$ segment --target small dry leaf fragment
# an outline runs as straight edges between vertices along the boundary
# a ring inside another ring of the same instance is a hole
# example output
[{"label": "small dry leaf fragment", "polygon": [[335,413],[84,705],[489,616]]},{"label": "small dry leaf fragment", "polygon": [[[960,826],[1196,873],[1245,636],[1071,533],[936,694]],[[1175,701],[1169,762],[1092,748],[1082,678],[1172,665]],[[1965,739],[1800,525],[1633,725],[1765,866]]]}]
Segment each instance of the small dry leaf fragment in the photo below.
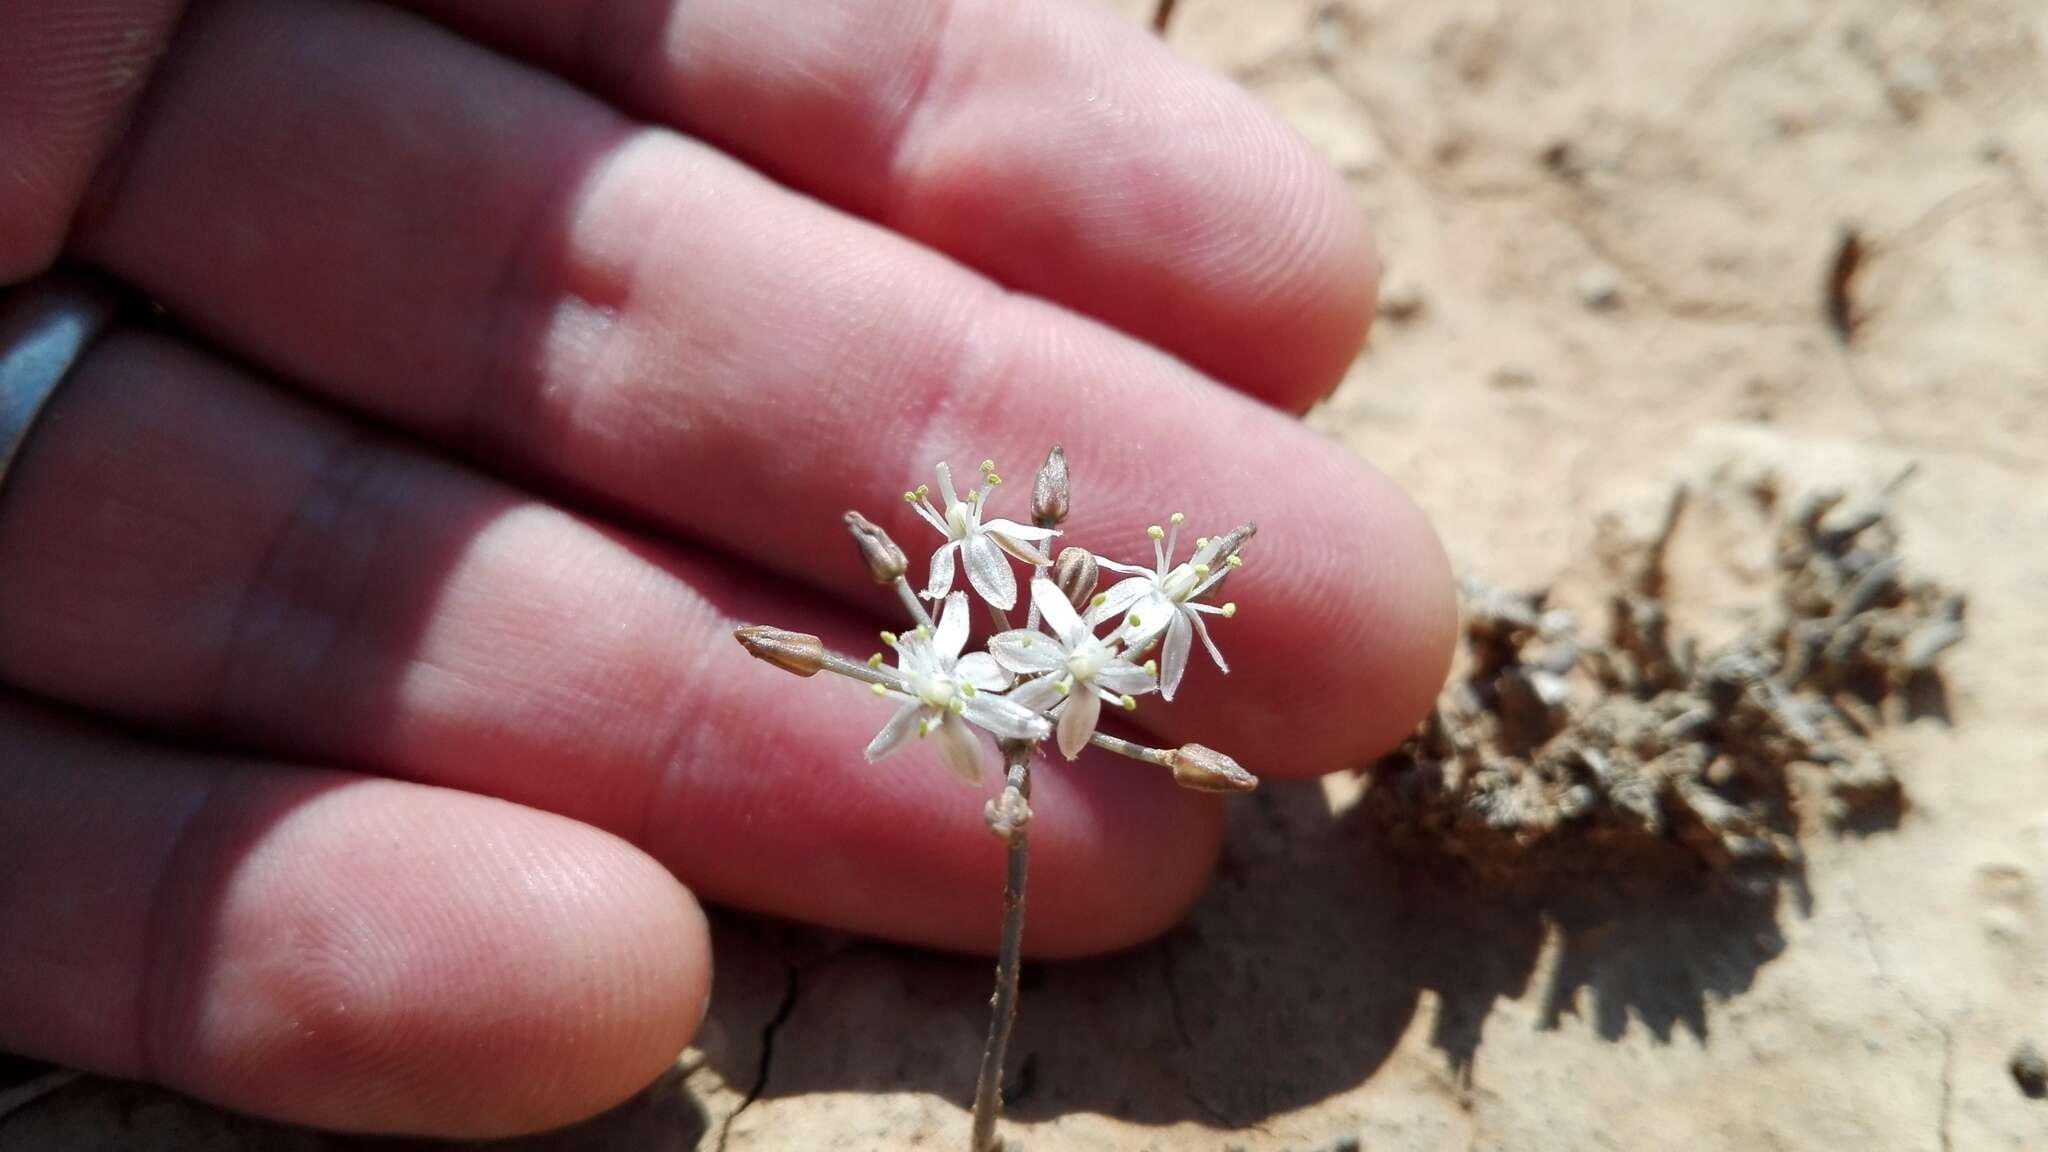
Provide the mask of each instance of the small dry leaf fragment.
[{"label": "small dry leaf fragment", "polygon": [[754,657],[800,676],[810,677],[822,669],[826,651],[819,637],[766,626],[743,626],[735,630],[735,638]]},{"label": "small dry leaf fragment", "polygon": [[1167,760],[1177,784],[1191,790],[1216,793],[1247,792],[1256,789],[1258,781],[1231,757],[1202,745],[1190,743],[1167,753]]},{"label": "small dry leaf fragment", "polygon": [[880,584],[890,584],[903,577],[907,569],[907,556],[885,531],[856,511],[849,511],[844,514],[843,520],[858,546],[862,558],[874,580]]}]

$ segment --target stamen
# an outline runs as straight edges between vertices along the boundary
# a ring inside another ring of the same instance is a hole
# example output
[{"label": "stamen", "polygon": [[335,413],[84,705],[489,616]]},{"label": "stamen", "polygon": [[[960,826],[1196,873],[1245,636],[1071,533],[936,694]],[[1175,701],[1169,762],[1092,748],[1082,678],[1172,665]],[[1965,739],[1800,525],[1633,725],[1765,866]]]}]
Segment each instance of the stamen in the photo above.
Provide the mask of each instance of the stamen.
[{"label": "stamen", "polygon": [[991,472],[985,474],[985,480],[991,487],[998,486],[1002,483],[1002,478],[996,473]]},{"label": "stamen", "polygon": [[1054,681],[1054,686],[1061,696],[1066,696],[1071,692],[1072,686],[1072,681],[1068,678],[1063,677]]},{"label": "stamen", "polygon": [[1222,608],[1222,615],[1226,618],[1233,618],[1237,611],[1237,605],[1233,602],[1226,602]]},{"label": "stamen", "polygon": [[1173,526],[1178,526],[1184,522],[1185,518],[1183,513],[1176,511],[1170,515],[1169,521]]},{"label": "stamen", "polygon": [[883,684],[877,683],[871,685],[871,690],[874,695],[881,698],[887,694],[887,690]]},{"label": "stamen", "polygon": [[1137,702],[1133,696],[1129,694],[1125,694],[1121,696],[1120,703],[1124,709],[1134,711],[1137,707]]},{"label": "stamen", "polygon": [[1175,552],[1178,532],[1185,519],[1184,513],[1176,511],[1168,518],[1171,528],[1167,536],[1164,548],[1166,557],[1170,558]]},{"label": "stamen", "polygon": [[914,631],[917,636],[922,639],[929,640],[931,635],[931,630],[927,627],[923,625],[919,625]]},{"label": "stamen", "polygon": [[866,662],[867,666],[872,669],[878,669],[884,664],[884,658],[881,652],[876,652],[871,655]]},{"label": "stamen", "polygon": [[921,484],[914,490],[915,494],[920,501],[929,498],[930,489],[929,485]]},{"label": "stamen", "polygon": [[1158,676],[1158,665],[1156,659],[1148,659],[1142,667],[1144,672],[1150,677],[1156,679]]},{"label": "stamen", "polygon": [[1205,548],[1209,545],[1211,537],[1198,537],[1195,543],[1197,550]]},{"label": "stamen", "polygon": [[1243,561],[1241,556],[1233,554],[1226,561],[1227,566],[1234,569],[1242,566]]},{"label": "stamen", "polygon": [[1192,564],[1192,570],[1198,580],[1207,578],[1211,573],[1211,569],[1209,565],[1200,563]]},{"label": "stamen", "polygon": [[979,469],[984,474],[993,472],[995,468],[994,462],[990,459],[985,459],[980,462]]},{"label": "stamen", "polygon": [[964,697],[973,697],[978,692],[973,684],[962,680],[958,685],[958,690]]},{"label": "stamen", "polygon": [[948,701],[948,711],[956,715],[964,713],[965,707],[965,701],[957,695]]},{"label": "stamen", "polygon": [[1150,525],[1146,530],[1149,537],[1154,540],[1163,540],[1165,533],[1164,529],[1157,525]]},{"label": "stamen", "polygon": [[919,498],[916,492],[912,490],[906,490],[903,494],[904,501],[909,504],[916,504]]},{"label": "stamen", "polygon": [[1106,593],[1098,593],[1091,598],[1090,603],[1090,607],[1099,607],[1106,603],[1107,598]]},{"label": "stamen", "polygon": [[931,724],[929,718],[920,718],[917,731],[917,737],[922,738],[927,737],[931,730]]},{"label": "stamen", "polygon": [[891,648],[897,647],[899,638],[895,633],[886,630],[879,633],[881,641],[887,646]]},{"label": "stamen", "polygon": [[1034,642],[1034,637],[1027,635],[1020,639],[1019,646],[1023,648],[1029,648],[1033,646]]}]

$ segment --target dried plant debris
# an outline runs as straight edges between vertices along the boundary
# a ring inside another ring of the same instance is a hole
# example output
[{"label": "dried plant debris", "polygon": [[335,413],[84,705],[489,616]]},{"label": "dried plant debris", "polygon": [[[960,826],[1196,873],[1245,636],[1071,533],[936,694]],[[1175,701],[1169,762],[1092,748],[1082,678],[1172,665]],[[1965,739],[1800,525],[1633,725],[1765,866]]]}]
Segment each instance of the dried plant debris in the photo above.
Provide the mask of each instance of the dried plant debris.
[{"label": "dried plant debris", "polygon": [[1891,823],[1904,805],[1898,778],[1869,739],[1889,711],[1917,711],[1940,696],[1936,657],[1963,637],[1963,598],[1904,572],[1885,502],[1897,481],[1872,500],[1853,502],[1835,492],[1816,494],[1779,511],[1770,485],[1758,487],[1759,503],[1776,511],[1775,602],[1759,605],[1759,622],[1711,652],[1674,633],[1664,595],[1664,552],[1689,498],[1683,486],[1674,492],[1659,532],[1638,550],[1608,604],[1605,638],[1587,638],[1569,613],[1547,607],[1545,592],[1517,593],[1468,582],[1460,671],[1415,737],[1373,767],[1364,807],[1393,844],[1460,857],[1487,880],[1540,888],[1572,875],[1668,876],[1675,872],[1776,871],[1799,861],[1791,766],[1813,765],[1831,826],[1862,829]]}]

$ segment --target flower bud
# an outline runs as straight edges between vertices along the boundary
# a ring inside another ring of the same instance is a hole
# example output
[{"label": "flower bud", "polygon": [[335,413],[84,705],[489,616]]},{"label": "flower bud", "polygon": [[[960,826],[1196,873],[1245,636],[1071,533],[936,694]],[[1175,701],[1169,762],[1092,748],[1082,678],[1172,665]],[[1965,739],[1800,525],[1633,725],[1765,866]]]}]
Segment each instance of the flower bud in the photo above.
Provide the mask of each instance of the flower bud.
[{"label": "flower bud", "polygon": [[735,630],[735,637],[751,656],[800,676],[809,677],[821,670],[826,652],[819,637],[766,626],[743,626]]},{"label": "flower bud", "polygon": [[883,530],[856,511],[847,511],[843,518],[860,551],[863,560],[877,584],[890,584],[905,574],[908,560],[903,552]]},{"label": "flower bud", "polygon": [[1228,563],[1256,533],[1256,523],[1247,522],[1233,529],[1224,536],[1213,538],[1197,550],[1192,560],[1214,568]]},{"label": "flower bud", "polygon": [[1064,521],[1069,514],[1070,500],[1067,464],[1063,448],[1055,443],[1035,477],[1033,486],[1032,511],[1035,522],[1042,527],[1053,527]]},{"label": "flower bud", "polygon": [[1054,566],[1053,577],[1055,585],[1078,612],[1086,612],[1099,580],[1099,568],[1095,557],[1085,549],[1077,547],[1067,547],[1060,552]]},{"label": "flower bud", "polygon": [[1190,790],[1220,793],[1253,791],[1257,786],[1258,780],[1247,772],[1230,757],[1205,746],[1190,743],[1167,753],[1167,760],[1177,784]]}]

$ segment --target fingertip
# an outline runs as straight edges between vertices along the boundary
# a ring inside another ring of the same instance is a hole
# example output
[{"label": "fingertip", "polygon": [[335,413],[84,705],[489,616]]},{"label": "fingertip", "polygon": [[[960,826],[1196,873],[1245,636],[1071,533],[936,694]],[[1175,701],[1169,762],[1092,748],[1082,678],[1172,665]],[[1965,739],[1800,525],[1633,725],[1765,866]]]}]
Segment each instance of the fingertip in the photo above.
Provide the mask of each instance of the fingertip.
[{"label": "fingertip", "polygon": [[1302,497],[1285,501],[1246,549],[1244,567],[1220,593],[1242,607],[1215,635],[1233,670],[1227,676],[1207,667],[1192,668],[1165,720],[1177,737],[1213,744],[1259,776],[1306,777],[1357,767],[1406,739],[1431,706],[1449,668],[1458,615],[1449,559],[1425,513],[1388,477],[1343,452],[1294,452],[1287,486]]},{"label": "fingertip", "polygon": [[661,866],[610,835],[559,817],[476,796],[382,780],[305,789],[250,807],[206,833],[213,844],[230,846],[184,901],[179,967],[189,978],[154,1022],[153,1073],[174,1085],[255,1113],[340,1130],[471,1138],[515,1135],[559,1126],[622,1102],[672,1063],[703,1018],[711,956],[703,913]]}]

